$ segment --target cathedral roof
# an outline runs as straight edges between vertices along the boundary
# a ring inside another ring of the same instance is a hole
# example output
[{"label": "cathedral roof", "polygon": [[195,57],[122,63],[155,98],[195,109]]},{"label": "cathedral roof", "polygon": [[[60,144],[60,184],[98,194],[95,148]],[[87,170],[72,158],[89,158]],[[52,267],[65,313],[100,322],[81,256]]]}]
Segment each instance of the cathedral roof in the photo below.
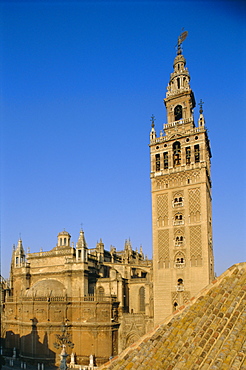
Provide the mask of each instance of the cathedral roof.
[{"label": "cathedral roof", "polygon": [[231,370],[246,369],[246,263],[241,263],[232,266],[216,280],[205,288],[194,298],[168,318],[151,333],[147,334],[134,344],[108,363],[104,365],[99,369],[117,370],[130,369],[135,370],[184,369],[226,369]]}]

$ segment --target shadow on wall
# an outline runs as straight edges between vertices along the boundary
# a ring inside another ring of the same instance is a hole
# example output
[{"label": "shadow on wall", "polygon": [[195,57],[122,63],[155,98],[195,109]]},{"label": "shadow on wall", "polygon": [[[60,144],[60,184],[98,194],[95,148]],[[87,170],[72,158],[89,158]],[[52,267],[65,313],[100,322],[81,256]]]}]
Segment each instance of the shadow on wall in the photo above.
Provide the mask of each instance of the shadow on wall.
[{"label": "shadow on wall", "polygon": [[48,333],[46,331],[42,342],[38,339],[40,339],[38,332],[37,325],[38,321],[35,317],[31,319],[32,323],[32,329],[30,334],[25,335],[21,336],[18,334],[16,334],[12,331],[6,331],[5,342],[6,355],[13,357],[13,349],[16,348],[17,356],[28,362],[37,363],[41,361],[45,363],[54,364],[56,357],[56,353],[49,349],[48,337]]}]

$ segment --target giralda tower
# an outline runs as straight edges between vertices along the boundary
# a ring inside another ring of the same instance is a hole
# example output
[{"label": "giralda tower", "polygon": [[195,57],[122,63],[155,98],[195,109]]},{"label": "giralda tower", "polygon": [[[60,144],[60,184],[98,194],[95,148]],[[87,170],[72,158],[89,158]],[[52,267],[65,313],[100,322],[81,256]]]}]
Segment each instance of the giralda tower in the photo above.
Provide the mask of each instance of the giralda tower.
[{"label": "giralda tower", "polygon": [[202,101],[200,105],[200,113],[197,127],[194,121],[193,110],[195,106],[195,100],[193,92],[190,87],[190,77],[182,51],[181,45],[188,33],[184,31],[178,39],[177,55],[174,60],[173,68],[164,101],[167,113],[167,122],[160,133],[160,137],[157,137],[153,116],[150,138],[152,209],[153,257],[154,311],[155,325],[161,321],[212,281],[214,277],[214,268],[212,238],[211,180],[210,165],[211,151],[202,108]]}]

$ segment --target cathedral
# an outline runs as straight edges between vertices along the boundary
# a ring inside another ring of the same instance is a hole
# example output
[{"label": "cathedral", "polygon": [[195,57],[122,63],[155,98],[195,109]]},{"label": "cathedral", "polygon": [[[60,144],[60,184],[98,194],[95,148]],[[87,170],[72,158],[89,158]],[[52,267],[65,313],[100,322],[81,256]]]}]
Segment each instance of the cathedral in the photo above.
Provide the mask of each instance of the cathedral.
[{"label": "cathedral", "polygon": [[210,163],[211,151],[201,102],[198,123],[195,124],[193,110],[196,104],[194,94],[190,86],[190,77],[181,47],[187,33],[183,32],[178,40],[177,52],[164,101],[167,114],[167,120],[158,138],[153,115],[150,136],[150,171],[152,204],[153,260],[146,258],[141,247],[139,251],[132,247],[130,240],[126,240],[122,250],[111,247],[107,251],[101,239],[94,249],[87,246],[84,230],[80,230],[76,245],[72,245],[70,233],[64,230],[57,235],[57,243],[51,250],[32,253],[25,252],[21,238],[13,249],[9,282],[3,283],[2,334],[6,353],[14,350],[23,361],[36,363],[59,364],[61,349],[65,344],[68,355],[76,359],[76,363],[82,366],[88,365],[89,357],[93,356],[96,366],[100,366],[132,344],[174,312],[214,279],[212,236],[211,185]]}]

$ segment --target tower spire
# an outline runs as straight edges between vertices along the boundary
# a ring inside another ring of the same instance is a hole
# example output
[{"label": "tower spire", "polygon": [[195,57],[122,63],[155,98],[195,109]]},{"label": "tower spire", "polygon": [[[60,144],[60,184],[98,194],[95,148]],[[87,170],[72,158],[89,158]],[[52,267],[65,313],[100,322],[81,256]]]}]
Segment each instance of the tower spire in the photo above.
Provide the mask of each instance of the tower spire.
[{"label": "tower spire", "polygon": [[213,269],[211,195],[210,162],[211,153],[203,116],[202,101],[200,101],[200,114],[198,127],[195,126],[193,111],[195,100],[193,92],[190,86],[190,77],[184,56],[181,49],[181,45],[188,33],[184,32],[178,38],[177,49],[164,103],[167,111],[167,122],[164,126],[164,136],[156,137],[155,132],[151,132],[150,139],[152,207],[153,255],[153,276],[154,316],[155,324],[159,323],[179,306],[184,304],[187,300],[212,281],[213,277]]}]

